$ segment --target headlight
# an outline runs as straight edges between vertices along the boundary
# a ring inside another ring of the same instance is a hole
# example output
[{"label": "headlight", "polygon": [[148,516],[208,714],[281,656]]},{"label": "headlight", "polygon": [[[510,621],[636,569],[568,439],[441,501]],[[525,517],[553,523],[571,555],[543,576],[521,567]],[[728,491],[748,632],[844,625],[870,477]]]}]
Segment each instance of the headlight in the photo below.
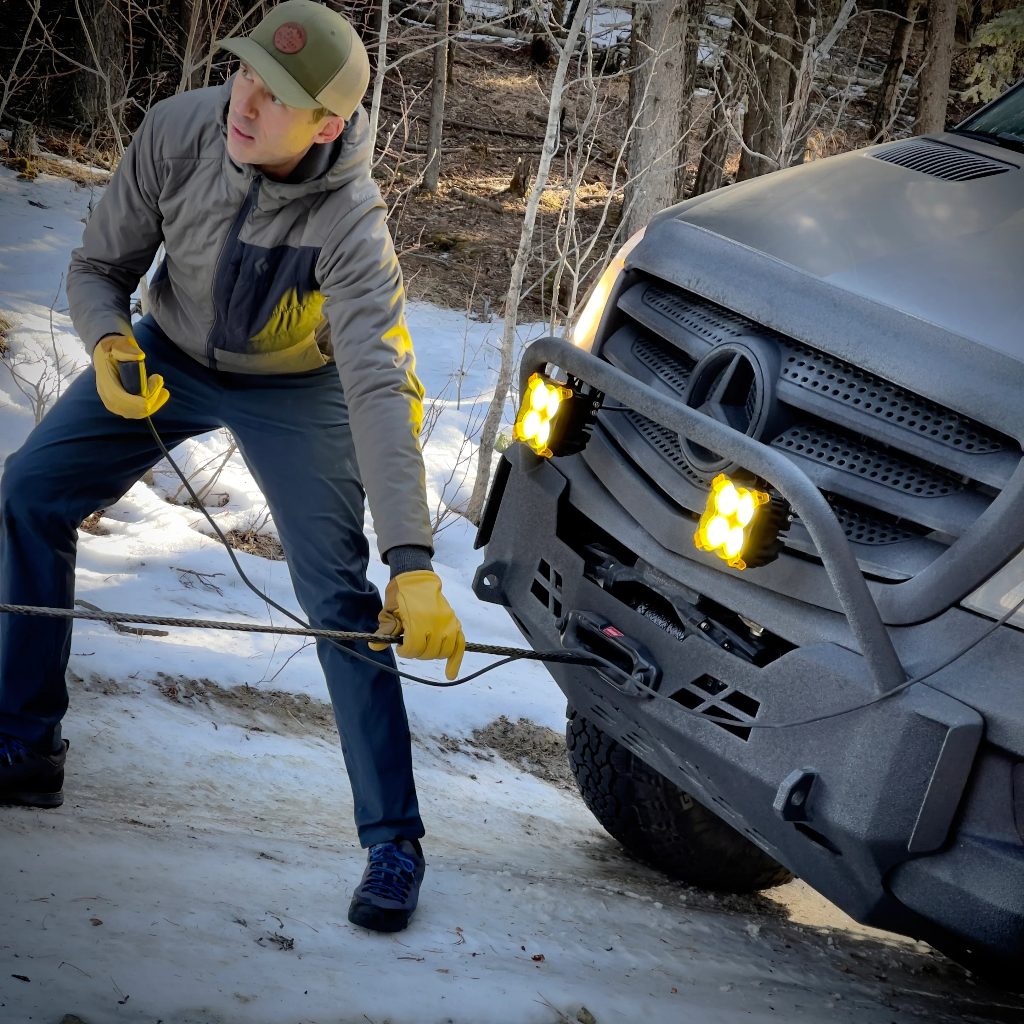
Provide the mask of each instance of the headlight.
[{"label": "headlight", "polygon": [[699,549],[713,552],[731,567],[738,569],[763,566],[777,558],[781,545],[778,533],[788,528],[788,506],[784,500],[762,490],[740,486],[724,474],[719,474],[712,482],[710,495],[694,536],[695,546]]},{"label": "headlight", "polygon": [[571,341],[578,347],[590,351],[607,301],[619,276],[623,272],[626,257],[644,237],[646,226],[629,238],[615,256],[598,281],[590,295],[571,333]]},{"label": "headlight", "polygon": [[602,399],[601,393],[591,391],[584,395],[585,385],[570,375],[567,386],[536,372],[529,378],[513,428],[513,438],[528,445],[535,453],[545,458],[575,454],[583,450],[589,440],[593,423]]},{"label": "headlight", "polygon": [[539,455],[549,458],[554,454],[549,443],[552,439],[552,430],[562,403],[573,398],[572,390],[535,373],[529,379],[513,429],[513,439],[525,443]]},{"label": "headlight", "polygon": [[[1024,598],[1024,550],[993,576],[962,601],[962,606],[992,619],[1000,619]],[[1024,628],[1024,608],[1012,615],[1008,623],[1019,628]]]}]

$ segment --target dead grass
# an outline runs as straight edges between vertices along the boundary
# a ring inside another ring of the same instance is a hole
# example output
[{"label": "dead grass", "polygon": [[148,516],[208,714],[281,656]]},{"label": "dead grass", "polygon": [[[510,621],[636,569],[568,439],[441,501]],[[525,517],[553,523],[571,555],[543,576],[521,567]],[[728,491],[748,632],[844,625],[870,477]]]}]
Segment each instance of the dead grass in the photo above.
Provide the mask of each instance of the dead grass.
[{"label": "dead grass", "polygon": [[110,531],[100,523],[106,511],[106,509],[100,509],[85,518],[79,526],[79,530],[96,536],[104,536],[109,535]]},{"label": "dead grass", "polygon": [[294,735],[316,734],[326,738],[337,738],[337,730],[331,704],[304,695],[269,689],[265,690],[246,686],[224,687],[208,679],[195,679],[158,673],[154,683],[166,700],[196,708],[219,709],[226,712],[239,724],[251,731],[264,731]]},{"label": "dead grass", "polygon": [[2,313],[0,313],[0,356],[4,355],[10,348],[8,337],[9,332],[13,330],[13,323]]},{"label": "dead grass", "polygon": [[513,722],[504,715],[483,728],[474,730],[474,745],[493,749],[513,765],[545,781],[564,789],[575,791],[576,785],[568,762],[564,735],[524,718]]},{"label": "dead grass", "polygon": [[235,529],[228,531],[225,535],[230,545],[238,550],[272,560],[280,561],[285,559],[284,549],[279,540],[274,536],[256,532],[252,529],[245,531]]}]

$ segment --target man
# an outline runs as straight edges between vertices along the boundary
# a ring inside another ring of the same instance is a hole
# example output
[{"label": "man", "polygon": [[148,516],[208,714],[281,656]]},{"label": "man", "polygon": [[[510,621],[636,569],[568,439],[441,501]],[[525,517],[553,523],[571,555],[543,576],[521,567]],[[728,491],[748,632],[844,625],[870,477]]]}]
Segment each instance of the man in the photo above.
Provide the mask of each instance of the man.
[{"label": "man", "polygon": [[[274,515],[299,603],[315,627],[404,633],[401,656],[447,659],[447,676],[454,679],[465,648],[461,628],[431,569],[431,536],[418,438],[422,391],[405,322],[402,276],[385,222],[386,208],[371,177],[367,118],[360,106],[370,70],[363,45],[345,18],[312,0],[288,0],[273,9],[250,36],[220,42],[243,61],[229,84],[173,97],[155,105],[144,120],[74,251],[67,286],[72,321],[93,356],[93,370],[82,374],[6,464],[0,487],[0,601],[72,608],[77,527],[88,514],[115,501],[160,458],[145,418],[149,416],[168,446],[219,427],[228,426]],[[316,645],[331,695],[354,796],[355,820],[369,863],[348,912],[352,922],[386,932],[405,928],[416,904],[424,867],[407,717],[388,645],[374,646],[375,668],[322,640]],[[72,632],[67,620],[0,615],[0,800],[47,807],[60,805],[67,748],[59,726],[69,701],[64,681]],[[383,607],[365,575],[369,549],[363,533],[364,485],[383,558],[392,572]],[[149,288],[150,314],[129,327],[129,297],[162,243],[166,251]],[[117,364],[143,359],[151,373],[143,395],[131,395],[122,387]]]}]

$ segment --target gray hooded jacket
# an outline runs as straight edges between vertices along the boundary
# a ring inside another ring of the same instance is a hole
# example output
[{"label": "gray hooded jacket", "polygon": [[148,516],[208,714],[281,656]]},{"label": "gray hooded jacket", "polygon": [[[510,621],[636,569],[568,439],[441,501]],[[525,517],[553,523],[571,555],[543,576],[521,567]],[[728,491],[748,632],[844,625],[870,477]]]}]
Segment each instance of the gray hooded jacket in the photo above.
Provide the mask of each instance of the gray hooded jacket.
[{"label": "gray hooded jacket", "polygon": [[[423,390],[416,376],[414,354],[405,321],[403,279],[386,223],[386,207],[369,173],[369,143],[366,113],[359,107],[346,126],[333,164],[301,183],[269,181],[253,166],[236,164],[227,153],[225,119],[231,83],[226,86],[189,92],[157,103],[146,116],[85,229],[82,246],[73,252],[67,283],[71,318],[90,352],[101,336],[125,332],[131,295],[163,242],[166,254],[153,277],[149,296],[152,315],[165,334],[187,354],[210,368],[237,373],[295,373],[336,361],[348,405],[355,449],[382,553],[399,546],[432,547],[419,438]],[[315,146],[311,158],[331,156],[335,151]]]}]

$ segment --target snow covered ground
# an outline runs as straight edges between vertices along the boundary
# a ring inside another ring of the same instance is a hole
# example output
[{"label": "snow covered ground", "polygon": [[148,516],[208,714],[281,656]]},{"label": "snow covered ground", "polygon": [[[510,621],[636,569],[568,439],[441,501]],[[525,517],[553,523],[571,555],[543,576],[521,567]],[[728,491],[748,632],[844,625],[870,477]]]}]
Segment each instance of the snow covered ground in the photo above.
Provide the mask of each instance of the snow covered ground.
[{"label": "snow covered ground", "polygon": [[[0,1020],[57,1022],[68,1012],[87,1022],[391,1024],[781,1020],[887,1022],[912,1016],[930,1020],[1013,1020],[1020,1004],[973,982],[925,946],[860,928],[799,882],[751,899],[716,897],[687,888],[635,864],[603,833],[558,769],[521,760],[514,739],[501,756],[488,746],[487,727],[502,715],[562,731],[564,699],[541,667],[508,666],[452,692],[406,684],[429,867],[419,913],[408,931],[392,938],[373,935],[346,923],[347,898],[364,865],[351,822],[351,795],[314,651],[295,639],[179,630],[157,637],[122,634],[107,626],[79,622],[71,649],[67,802],[56,812],[0,807]],[[159,467],[81,536],[77,596],[105,609],[265,621],[267,608],[242,586],[196,510],[171,502],[177,483]],[[521,640],[503,610],[476,602],[469,587],[476,560],[468,524],[444,510],[463,496],[473,450],[463,434],[480,420],[500,325],[416,305],[408,316],[435,420],[426,449],[431,502],[441,520],[435,565],[470,638],[513,645]],[[26,389],[59,358],[84,365],[84,352],[70,325],[61,279],[94,193],[57,178],[24,182],[0,169],[0,313],[12,322],[10,355]],[[230,456],[209,497],[224,528],[273,530],[257,489],[237,456]],[[0,460],[20,445],[34,424],[30,401],[0,366]],[[284,563],[240,553],[246,572],[279,602],[295,607]],[[229,449],[217,432],[178,449],[178,457],[206,483]],[[370,576],[382,586],[387,572],[375,558]],[[440,678],[440,666],[416,664],[414,670]]]}]

